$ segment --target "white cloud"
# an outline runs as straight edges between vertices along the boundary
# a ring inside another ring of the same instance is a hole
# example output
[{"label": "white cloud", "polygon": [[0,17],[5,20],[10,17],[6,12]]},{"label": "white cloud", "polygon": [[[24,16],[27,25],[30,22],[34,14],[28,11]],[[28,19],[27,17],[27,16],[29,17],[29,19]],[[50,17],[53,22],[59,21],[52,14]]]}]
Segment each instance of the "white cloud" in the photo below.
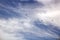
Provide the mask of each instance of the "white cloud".
[{"label": "white cloud", "polygon": [[[0,24],[1,36],[3,40],[15,40],[20,39],[21,40],[25,40],[24,35],[20,33],[18,34],[21,36],[17,37],[16,36],[18,32],[28,33],[26,32],[31,33],[32,33],[37,36],[42,37],[47,37],[58,38],[58,34],[57,36],[56,34],[52,32],[52,34],[47,32],[48,31],[46,31],[35,26],[30,23],[32,21],[28,19],[20,19],[14,18],[12,19],[7,20],[1,19],[0,20]],[[42,33],[42,31],[43,31],[43,32]]]},{"label": "white cloud", "polygon": [[53,0],[36,0],[36,1],[44,3],[49,3]]},{"label": "white cloud", "polygon": [[[39,19],[44,21],[44,23],[48,23],[46,24],[51,23],[54,25],[59,27],[57,28],[60,28],[59,25],[60,27],[60,7],[59,9],[60,5],[58,8],[58,5],[53,5],[53,8],[52,5],[50,9],[49,7],[44,9],[48,9],[44,11],[47,11],[44,13],[37,12],[36,16],[38,17],[36,18],[40,18]],[[56,6],[57,6],[57,7],[56,8]]]},{"label": "white cloud", "polygon": [[[51,6],[49,6],[47,5],[44,8],[39,8],[38,7],[34,9],[31,8],[28,8],[26,6],[24,7],[21,5],[19,4],[18,7],[13,8],[13,7],[8,7],[8,8],[6,6],[2,6],[12,11],[17,13],[21,13],[22,15],[25,15],[24,17],[26,16],[26,14],[28,14],[28,16],[26,18],[12,18],[7,20],[4,20],[4,19],[0,19],[0,30],[3,30],[3,31],[1,31],[1,35],[2,35],[3,40],[5,40],[5,39],[8,40],[9,39],[10,40],[11,39],[11,40],[17,40],[17,39],[20,39],[20,40],[25,40],[24,36],[21,34],[22,36],[19,37],[19,38],[15,37],[17,31],[20,31],[20,32],[22,31],[22,32],[30,32],[40,37],[48,37],[49,36],[49,37],[57,38],[58,37],[58,35],[51,31],[51,33],[48,33],[48,32],[43,30],[43,29],[40,29],[35,26],[32,23],[34,20],[39,19],[39,20],[43,20],[43,23],[44,23],[48,25],[48,23],[52,23],[53,25],[60,26],[60,12],[59,11],[60,11],[59,7],[53,7],[57,5],[54,5],[53,6],[50,4]],[[42,0],[43,3],[45,2],[45,3],[49,1]],[[11,33],[11,34],[8,34],[8,33]],[[58,27],[59,29],[60,27]],[[37,0],[40,1],[40,0]],[[49,0],[50,3],[50,0]],[[7,33],[4,33],[7,32]],[[43,12],[43,11],[45,11]],[[37,30],[35,31],[35,30]],[[54,36],[54,35],[56,35]],[[51,7],[51,8],[50,8]],[[41,11],[42,10],[42,11]],[[43,31],[43,32],[42,32]],[[52,34],[51,33],[52,33]],[[3,35],[4,34],[4,35]],[[8,37],[8,38],[7,38]],[[21,38],[20,37],[21,37]],[[16,39],[15,39],[16,38]]]},{"label": "white cloud", "polygon": [[16,39],[24,40],[23,36],[22,36],[18,38],[14,35],[16,35],[16,31],[20,28],[20,30],[24,30],[20,27],[23,27],[20,25],[19,27],[18,21],[20,20],[17,21],[16,19],[4,20],[0,19],[0,30],[1,30],[0,34],[1,36],[0,37],[2,37],[2,40],[18,40]]}]

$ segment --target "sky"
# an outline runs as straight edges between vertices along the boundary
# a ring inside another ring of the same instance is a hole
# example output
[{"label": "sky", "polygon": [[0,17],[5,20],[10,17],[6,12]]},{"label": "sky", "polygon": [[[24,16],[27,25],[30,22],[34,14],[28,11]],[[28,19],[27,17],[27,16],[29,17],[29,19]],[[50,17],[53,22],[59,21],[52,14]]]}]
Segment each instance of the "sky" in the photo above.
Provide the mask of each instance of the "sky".
[{"label": "sky", "polygon": [[0,0],[0,40],[60,40],[60,0]]}]

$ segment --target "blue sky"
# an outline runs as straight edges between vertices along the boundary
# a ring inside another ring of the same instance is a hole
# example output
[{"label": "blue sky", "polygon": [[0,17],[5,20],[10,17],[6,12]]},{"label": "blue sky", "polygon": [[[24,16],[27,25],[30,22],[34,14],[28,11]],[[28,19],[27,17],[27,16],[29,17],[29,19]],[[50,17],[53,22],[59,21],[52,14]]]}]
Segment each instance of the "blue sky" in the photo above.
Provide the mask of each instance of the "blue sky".
[{"label": "blue sky", "polygon": [[[60,23],[59,25],[60,21],[59,22],[60,18],[59,20],[60,15],[59,12],[60,14],[59,10],[60,11],[59,7],[58,6],[60,5],[57,5],[57,7],[55,7],[56,5],[55,4],[60,4],[58,2],[60,0],[56,0],[58,1],[55,0],[51,1],[53,0],[47,0],[49,1],[45,0],[0,0],[0,30],[1,34],[0,35],[1,35],[1,39],[4,40],[58,40],[59,37],[60,39]],[[54,2],[56,1],[57,2],[56,3]]]}]

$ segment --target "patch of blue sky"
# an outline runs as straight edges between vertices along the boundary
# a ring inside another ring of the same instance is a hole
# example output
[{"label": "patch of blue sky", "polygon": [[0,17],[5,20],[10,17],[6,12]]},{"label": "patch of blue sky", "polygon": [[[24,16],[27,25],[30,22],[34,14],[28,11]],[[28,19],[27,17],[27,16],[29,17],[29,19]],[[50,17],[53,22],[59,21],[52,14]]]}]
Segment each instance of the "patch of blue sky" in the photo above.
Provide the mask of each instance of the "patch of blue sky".
[{"label": "patch of blue sky", "polygon": [[[0,0],[0,3],[5,5],[9,5],[10,6],[15,7],[18,2],[16,1],[18,0]],[[16,2],[17,2],[17,3],[16,4]]]},{"label": "patch of blue sky", "polygon": [[31,0],[25,0],[27,1],[23,0],[0,0],[0,4],[1,3],[5,5],[14,7],[18,6],[19,2],[21,5],[26,5],[30,6],[28,5],[32,6],[34,5],[37,6],[38,5],[43,6],[43,3],[42,2],[38,3],[37,1]]},{"label": "patch of blue sky", "polygon": [[[43,4],[42,3],[39,3],[33,0],[27,0],[26,2],[25,0],[0,0],[0,4],[4,5],[5,7],[3,7],[0,5],[0,9],[5,9],[3,10],[4,12],[2,13],[2,11],[0,10],[1,12],[0,14],[2,17],[3,15],[7,15],[7,16],[5,16],[5,18],[12,17],[14,16],[15,17],[15,16],[20,16],[23,15],[24,17],[26,16],[24,16],[24,11],[22,11],[23,13],[17,13],[10,10],[10,9],[7,8],[7,6],[14,7],[15,6],[15,7],[18,6],[18,4],[21,4],[20,6],[22,6],[22,7],[27,7],[29,9],[29,8],[36,8],[38,5],[43,6]],[[4,10],[7,10],[9,13],[6,12]],[[20,9],[20,10],[22,10]],[[23,6],[22,5],[23,5]],[[6,8],[5,8],[6,7]],[[24,10],[24,9],[23,9]],[[26,10],[27,11],[27,10]],[[20,11],[21,12],[21,11]],[[5,12],[5,13],[4,12]],[[27,12],[26,12],[27,13]],[[2,13],[2,14],[1,13]],[[2,15],[3,14],[3,15]]]},{"label": "patch of blue sky", "polygon": [[17,17],[19,17],[21,16],[17,13],[16,13],[9,11],[4,10],[0,10],[0,18],[5,18],[3,19],[7,18],[6,19]]}]

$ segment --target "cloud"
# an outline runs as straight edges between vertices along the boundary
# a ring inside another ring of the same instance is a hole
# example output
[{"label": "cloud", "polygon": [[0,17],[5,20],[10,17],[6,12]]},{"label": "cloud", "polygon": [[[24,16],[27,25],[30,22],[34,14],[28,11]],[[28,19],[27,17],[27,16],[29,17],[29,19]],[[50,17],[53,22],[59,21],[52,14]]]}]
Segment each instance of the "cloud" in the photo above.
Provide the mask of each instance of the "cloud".
[{"label": "cloud", "polygon": [[41,14],[40,12],[37,12],[36,16],[37,14],[37,18],[39,18],[39,19],[44,21],[45,23],[49,23],[47,22],[54,24],[52,25],[58,26],[59,29],[60,27],[59,28],[60,24],[60,20],[59,22],[60,18],[59,20],[60,15],[60,11],[59,13],[60,9],[58,4],[55,5],[54,3],[53,7],[50,3],[51,6],[50,7],[47,5],[48,8],[43,9],[47,12]]},{"label": "cloud", "polygon": [[45,4],[49,3],[53,0],[35,0],[35,1],[44,3]]},{"label": "cloud", "polygon": [[[42,3],[46,3],[47,2],[48,4],[44,4],[45,6],[40,7],[39,5],[36,5],[36,4],[28,4],[28,5],[23,5],[21,3],[18,3],[18,6],[15,7],[10,6],[9,5],[7,6],[2,4],[0,6],[3,7],[2,10],[4,12],[4,11],[7,11],[8,13],[5,13],[6,15],[2,14],[1,15],[4,15],[4,18],[3,19],[0,19],[0,30],[3,30],[1,31],[2,38],[3,40],[27,40],[27,39],[29,40],[29,37],[30,39],[35,39],[36,38],[36,39],[43,38],[42,40],[47,37],[49,37],[49,38],[58,38],[60,36],[57,34],[57,32],[59,29],[58,30],[54,29],[55,28],[55,25],[57,28],[60,28],[60,27],[58,27],[59,26],[59,21],[60,20],[59,17],[60,17],[59,10],[60,10],[59,7],[58,7],[55,4],[52,5],[49,3],[50,2],[50,0],[49,1],[43,0],[41,1]],[[10,19],[6,20],[4,19],[7,14],[7,17]],[[36,1],[40,2],[39,0]],[[14,17],[12,18],[11,15]],[[21,15],[22,17],[19,16]],[[56,6],[55,8],[54,6]],[[16,18],[15,16],[17,16]],[[52,27],[51,25],[53,25]],[[4,34],[3,36],[2,34]],[[4,8],[6,8],[4,9]],[[40,22],[40,21],[42,21]],[[50,25],[50,24],[52,24]],[[7,38],[7,37],[9,37]],[[48,4],[49,4],[49,5]],[[29,6],[30,5],[30,6]],[[39,6],[39,7],[38,6]],[[6,10],[7,9],[7,10]],[[15,13],[16,13],[16,14]],[[3,16],[2,16],[3,17]],[[11,17],[11,18],[10,18]],[[37,21],[36,21],[37,20]],[[39,20],[39,21],[38,20]],[[32,38],[33,37],[33,38]]]}]

